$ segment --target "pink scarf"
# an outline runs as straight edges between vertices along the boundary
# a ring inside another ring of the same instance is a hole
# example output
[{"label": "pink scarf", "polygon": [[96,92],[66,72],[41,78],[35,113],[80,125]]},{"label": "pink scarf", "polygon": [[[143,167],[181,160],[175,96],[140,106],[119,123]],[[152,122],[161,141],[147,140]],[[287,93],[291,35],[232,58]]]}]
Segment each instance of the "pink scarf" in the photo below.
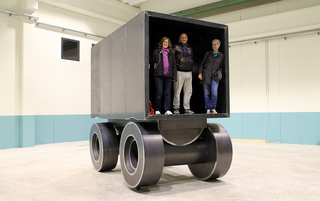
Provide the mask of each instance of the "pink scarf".
[{"label": "pink scarf", "polygon": [[161,50],[163,54],[163,65],[164,71],[163,69],[164,75],[167,75],[169,70],[169,64],[168,57],[169,49],[167,49],[163,47],[162,48]]}]

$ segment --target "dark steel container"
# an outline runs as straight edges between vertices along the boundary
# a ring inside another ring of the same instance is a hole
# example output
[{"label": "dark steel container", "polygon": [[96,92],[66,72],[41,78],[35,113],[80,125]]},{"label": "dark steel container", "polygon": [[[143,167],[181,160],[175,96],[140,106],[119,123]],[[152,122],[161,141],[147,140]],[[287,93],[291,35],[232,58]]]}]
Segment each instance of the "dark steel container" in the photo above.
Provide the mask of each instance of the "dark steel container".
[{"label": "dark steel container", "polygon": [[[141,120],[148,120],[191,119],[224,118],[230,116],[229,85],[229,62],[228,39],[228,25],[213,23],[205,21],[147,11],[144,11],[92,47],[91,76],[91,114],[92,118],[128,120],[130,119]],[[178,39],[181,33],[186,33],[188,36],[188,43],[192,48],[194,52],[193,83],[193,92],[190,105],[195,114],[191,115],[179,114],[181,115],[149,115],[149,100],[153,102],[155,95],[155,90],[153,78],[153,65],[150,61],[153,52],[157,47],[160,40],[163,36],[168,36],[173,44],[178,43]],[[204,106],[203,89],[198,78],[198,68],[204,56],[206,51],[211,50],[211,41],[216,38],[221,40],[220,50],[224,55],[223,79],[219,83],[218,105],[216,109],[218,113],[217,115],[207,115]]]}]

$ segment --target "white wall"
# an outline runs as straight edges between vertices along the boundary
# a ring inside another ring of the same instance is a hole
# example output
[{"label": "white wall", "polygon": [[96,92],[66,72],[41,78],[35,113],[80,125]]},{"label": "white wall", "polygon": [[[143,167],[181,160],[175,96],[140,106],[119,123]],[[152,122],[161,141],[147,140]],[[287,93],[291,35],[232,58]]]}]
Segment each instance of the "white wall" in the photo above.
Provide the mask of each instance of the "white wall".
[{"label": "white wall", "polygon": [[126,22],[132,18],[139,13],[141,13],[139,9],[128,5],[116,0],[38,0],[38,2],[44,3],[55,7],[64,9],[79,13],[85,15],[91,15],[97,18],[105,19],[106,21],[110,20],[116,22]]},{"label": "white wall", "polygon": [[[231,103],[231,112],[303,112],[319,112],[320,108],[319,104],[320,98],[318,91],[320,91],[320,37],[315,34],[313,35],[303,36],[287,39],[288,40],[281,39],[264,42],[233,46],[230,47],[230,81]],[[269,63],[268,67],[266,63]]]},{"label": "white wall", "polygon": [[[205,18],[203,18],[203,20],[212,21],[219,23],[228,24],[235,22],[243,21],[251,19],[258,18],[271,15],[278,14],[286,12],[293,11],[320,5],[320,1],[318,0],[281,0],[281,1],[273,3],[266,4],[250,8],[244,9],[239,10],[222,14],[210,16]],[[303,21],[306,18],[302,18]],[[272,22],[276,22],[278,21],[274,21]],[[273,24],[268,24],[271,25]]]},{"label": "white wall", "polygon": [[320,36],[315,34],[313,35],[303,36],[279,41],[278,47],[279,53],[279,71],[280,77],[279,81],[280,89],[280,112],[320,112],[320,93],[319,95],[320,88]]},{"label": "white wall", "polygon": [[[35,79],[35,88],[36,94],[35,98],[36,106],[36,115],[42,115],[81,114],[90,114],[90,88],[91,84],[90,80],[91,52],[91,46],[101,40],[101,38],[86,36],[80,34],[76,34],[69,31],[64,31],[46,27],[41,26],[35,28],[36,41],[35,43],[36,51],[35,63],[36,68],[34,73]],[[120,26],[118,25],[83,15],[45,4],[39,3],[39,10],[35,13],[41,20],[56,25],[99,35],[107,35]],[[80,61],[74,61],[61,59],[61,37],[80,41]]]},{"label": "white wall", "polygon": [[[247,113],[256,112],[320,112],[320,95],[315,92],[320,91],[320,36],[316,34],[303,36],[295,37],[284,39],[271,40],[262,42],[232,46],[229,48],[230,54],[230,72],[231,112]],[[207,20],[220,23],[230,21],[229,25],[229,41],[232,42],[260,37],[264,37],[293,32],[303,31],[320,28],[320,1],[302,1],[298,6],[293,4],[299,2],[295,0],[286,0],[276,3],[270,4],[256,8],[245,9],[227,14],[205,18]],[[315,5],[307,8],[296,9],[309,4]],[[286,11],[290,5],[293,10]],[[258,13],[262,16],[257,17]],[[230,18],[223,18],[226,16]]]},{"label": "white wall", "polygon": [[20,39],[21,35],[20,30],[21,23],[19,18],[15,18],[13,17],[9,18],[7,14],[1,13],[0,14],[0,63],[0,115],[15,115],[19,114],[19,94],[20,84],[19,80],[20,76],[19,72],[20,64],[20,46],[21,48]]},{"label": "white wall", "polygon": [[[88,133],[93,122],[90,117],[91,46],[103,38],[83,34],[42,25],[37,26],[34,20],[26,17],[11,15],[0,12],[0,98],[0,148],[7,148],[32,146],[36,144],[83,140],[88,138]],[[135,16],[138,12],[138,8],[133,8],[119,2],[106,0],[77,1],[73,0],[62,1],[48,0],[14,0],[12,1],[0,1],[0,9],[16,13],[24,13],[39,17],[39,22],[101,36],[107,36],[128,20]],[[80,62],[61,59],[61,37],[80,41]],[[92,9],[96,9],[95,13]]]},{"label": "white wall", "polygon": [[[1,71],[0,76],[0,115],[35,115],[48,114],[52,115],[57,114],[90,114],[90,47],[102,39],[98,37],[86,36],[72,32],[40,25],[36,26],[35,22],[25,17],[13,16],[4,13],[0,13],[0,33],[1,39],[0,53],[1,63],[0,67]],[[80,1],[71,0],[65,1],[41,0],[37,1],[33,0],[0,1],[0,9],[18,13],[25,13],[39,17],[39,22],[102,36],[106,36],[122,25],[120,24],[130,19],[139,13],[139,9],[128,6],[119,2],[95,0],[91,1]],[[61,37],[69,38],[80,41],[80,62],[70,61],[61,59]],[[86,9],[86,14],[79,13]],[[70,10],[62,8],[64,6]]]}]

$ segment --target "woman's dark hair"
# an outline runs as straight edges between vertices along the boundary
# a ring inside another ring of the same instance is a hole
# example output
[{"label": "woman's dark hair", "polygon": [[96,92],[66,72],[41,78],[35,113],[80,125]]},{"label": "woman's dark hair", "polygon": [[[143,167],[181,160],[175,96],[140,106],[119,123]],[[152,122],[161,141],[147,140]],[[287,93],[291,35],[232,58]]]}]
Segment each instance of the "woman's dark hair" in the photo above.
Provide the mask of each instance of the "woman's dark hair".
[{"label": "woman's dark hair", "polygon": [[163,37],[158,44],[158,48],[161,49],[162,47],[163,40],[164,42],[167,38],[168,40],[168,47],[171,52],[172,50],[172,45],[170,39],[167,37]]}]

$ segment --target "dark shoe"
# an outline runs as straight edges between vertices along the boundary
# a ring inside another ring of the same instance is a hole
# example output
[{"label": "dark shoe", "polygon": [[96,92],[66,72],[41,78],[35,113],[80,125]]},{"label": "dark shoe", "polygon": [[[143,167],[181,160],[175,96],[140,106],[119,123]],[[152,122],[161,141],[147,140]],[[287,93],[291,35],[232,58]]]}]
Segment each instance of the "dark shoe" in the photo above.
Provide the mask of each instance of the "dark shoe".
[{"label": "dark shoe", "polygon": [[179,109],[180,108],[174,108],[174,114],[180,114]]},{"label": "dark shoe", "polygon": [[186,111],[185,109],[185,114],[194,114],[194,113],[191,109],[187,109]]}]

